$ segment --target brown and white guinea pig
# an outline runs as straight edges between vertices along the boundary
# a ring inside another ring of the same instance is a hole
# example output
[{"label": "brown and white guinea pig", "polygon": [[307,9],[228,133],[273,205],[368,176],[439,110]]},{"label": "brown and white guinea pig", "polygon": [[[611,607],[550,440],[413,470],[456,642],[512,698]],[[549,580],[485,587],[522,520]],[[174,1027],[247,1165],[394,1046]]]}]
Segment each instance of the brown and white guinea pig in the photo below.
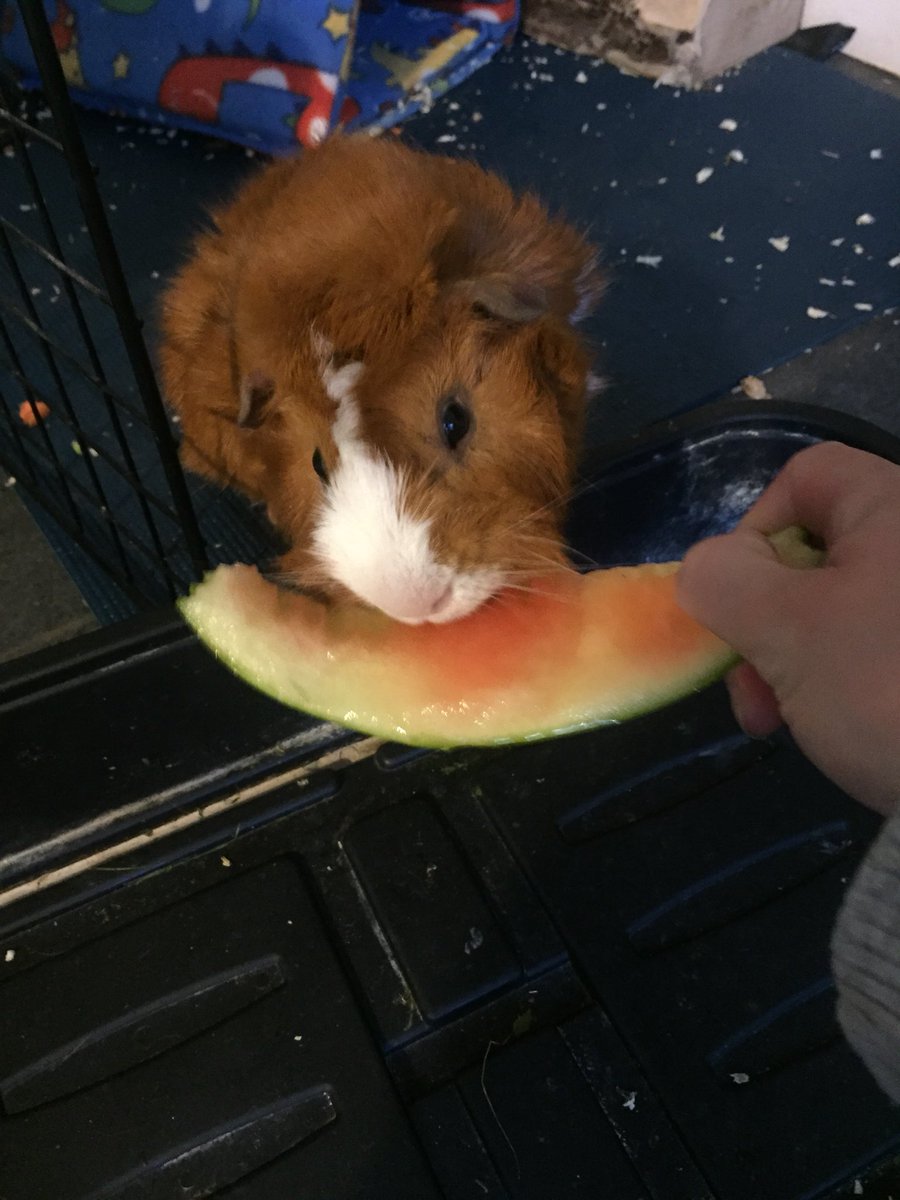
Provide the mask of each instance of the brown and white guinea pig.
[{"label": "brown and white guinea pig", "polygon": [[564,563],[559,531],[580,447],[589,360],[573,324],[588,312],[600,289],[593,250],[570,225],[550,219],[536,198],[515,196],[501,180],[470,163],[416,152],[394,139],[337,136],[299,158],[267,166],[220,212],[165,295],[161,357],[167,399],[182,421],[184,466],[261,502],[291,547],[278,564],[285,581],[337,598],[348,593],[404,622],[444,622],[465,615],[500,588]]}]

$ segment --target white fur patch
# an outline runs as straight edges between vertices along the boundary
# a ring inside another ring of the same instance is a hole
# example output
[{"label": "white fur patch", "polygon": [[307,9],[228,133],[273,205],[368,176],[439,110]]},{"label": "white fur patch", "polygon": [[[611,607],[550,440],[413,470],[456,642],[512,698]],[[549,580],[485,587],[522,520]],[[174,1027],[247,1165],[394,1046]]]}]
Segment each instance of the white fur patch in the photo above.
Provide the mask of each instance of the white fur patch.
[{"label": "white fur patch", "polygon": [[322,513],[313,534],[313,544],[321,561],[332,576],[366,602],[405,623],[446,622],[466,615],[496,591],[503,579],[494,571],[460,572],[435,560],[430,543],[430,521],[407,512],[405,474],[359,437],[359,414],[352,391],[362,371],[362,363],[352,363],[335,371],[327,365],[322,374],[327,392],[338,405],[332,432],[340,459],[326,486]]}]

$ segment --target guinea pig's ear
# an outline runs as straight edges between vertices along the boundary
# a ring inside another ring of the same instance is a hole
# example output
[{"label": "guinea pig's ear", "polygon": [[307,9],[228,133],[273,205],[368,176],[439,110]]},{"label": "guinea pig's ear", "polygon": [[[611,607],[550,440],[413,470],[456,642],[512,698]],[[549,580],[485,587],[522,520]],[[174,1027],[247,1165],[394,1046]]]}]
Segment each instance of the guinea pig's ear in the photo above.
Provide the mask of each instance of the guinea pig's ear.
[{"label": "guinea pig's ear", "polygon": [[237,425],[242,428],[257,429],[262,425],[275,397],[275,386],[273,380],[260,370],[255,368],[241,379]]},{"label": "guinea pig's ear", "polygon": [[560,329],[545,325],[535,327],[528,338],[528,355],[531,372],[540,389],[553,398],[561,419],[567,445],[572,453],[576,453],[583,428],[588,396],[588,377],[590,357],[586,347],[570,329]]},{"label": "guinea pig's ear", "polygon": [[475,309],[491,317],[517,324],[523,324],[535,320],[547,312],[548,304],[546,292],[541,286],[503,274],[495,274],[465,283]]}]

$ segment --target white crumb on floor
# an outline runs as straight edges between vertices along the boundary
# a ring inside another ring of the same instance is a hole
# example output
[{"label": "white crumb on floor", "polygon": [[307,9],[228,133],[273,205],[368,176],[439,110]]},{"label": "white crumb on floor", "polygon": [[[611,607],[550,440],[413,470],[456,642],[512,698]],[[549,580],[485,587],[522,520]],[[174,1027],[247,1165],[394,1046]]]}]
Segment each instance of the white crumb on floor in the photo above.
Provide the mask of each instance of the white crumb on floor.
[{"label": "white crumb on floor", "polygon": [[4,961],[7,963],[11,963],[15,960],[16,953],[15,949],[6,949],[4,956]]},{"label": "white crumb on floor", "polygon": [[728,151],[727,160],[735,162],[742,163],[746,161],[743,151],[737,148]]},{"label": "white crumb on floor", "polygon": [[895,268],[900,266],[900,253],[896,255],[888,261],[888,267]]},{"label": "white crumb on floor", "polygon": [[662,260],[662,255],[637,255],[635,258],[635,262],[639,264],[654,268],[658,268]]},{"label": "white crumb on floor", "polygon": [[844,243],[845,239],[844,237],[840,237],[831,240],[829,244],[833,247],[840,247]]},{"label": "white crumb on floor", "polygon": [[748,375],[740,380],[740,389],[750,399],[759,401],[771,398],[764,381],[758,377],[753,375]]},{"label": "white crumb on floor", "polygon": [[865,226],[874,224],[876,219],[871,213],[865,212],[857,217],[855,223],[859,226]]},{"label": "white crumb on floor", "polygon": [[855,310],[863,312],[869,312],[873,311],[873,304],[866,302],[858,302],[853,305]]},{"label": "white crumb on floor", "polygon": [[588,81],[588,77],[584,71],[579,71],[575,77],[575,82],[581,84],[586,84]]},{"label": "white crumb on floor", "polygon": [[864,248],[860,243],[855,243],[852,248],[855,254],[859,255],[863,255],[865,252]]},{"label": "white crumb on floor", "polygon": [[785,235],[786,236],[771,237],[767,240],[773,248],[782,253],[788,250],[790,243],[790,237]]},{"label": "white crumb on floor", "polygon": [[836,281],[832,279],[824,277],[820,277],[818,280],[819,284],[824,286],[833,287],[837,286]]},{"label": "white crumb on floor", "polygon": [[703,184],[714,174],[714,168],[707,166],[702,168],[697,172],[695,177],[697,184]]},{"label": "white crumb on floor", "polygon": [[881,160],[883,157],[883,153],[881,148],[874,148],[870,150],[869,155],[870,159],[877,160]]},{"label": "white crumb on floor", "polygon": [[731,1077],[735,1084],[743,1085],[749,1082],[749,1075],[743,1072],[731,1072]]},{"label": "white crumb on floor", "polygon": [[719,128],[726,131],[731,132],[735,131],[737,129],[738,125],[737,121],[732,118],[724,118],[719,124]]},{"label": "white crumb on floor", "polygon": [[822,319],[827,317],[830,315],[826,310],[813,306],[809,306],[806,310],[806,315],[812,319]]},{"label": "white crumb on floor", "polygon": [[709,238],[719,242],[724,242],[725,238],[724,230],[724,226],[720,226],[715,230],[709,233]]}]

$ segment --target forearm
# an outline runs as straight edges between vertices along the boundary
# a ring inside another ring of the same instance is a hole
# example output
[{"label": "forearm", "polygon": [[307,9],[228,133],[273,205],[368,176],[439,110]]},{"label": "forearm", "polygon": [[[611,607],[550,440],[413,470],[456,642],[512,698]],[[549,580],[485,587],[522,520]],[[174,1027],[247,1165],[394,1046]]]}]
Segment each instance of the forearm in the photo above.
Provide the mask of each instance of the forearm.
[{"label": "forearm", "polygon": [[886,823],[850,885],[836,924],[832,941],[833,970],[838,991],[838,1016],[846,1037],[883,1089],[896,1101],[900,1103],[900,809]]}]

